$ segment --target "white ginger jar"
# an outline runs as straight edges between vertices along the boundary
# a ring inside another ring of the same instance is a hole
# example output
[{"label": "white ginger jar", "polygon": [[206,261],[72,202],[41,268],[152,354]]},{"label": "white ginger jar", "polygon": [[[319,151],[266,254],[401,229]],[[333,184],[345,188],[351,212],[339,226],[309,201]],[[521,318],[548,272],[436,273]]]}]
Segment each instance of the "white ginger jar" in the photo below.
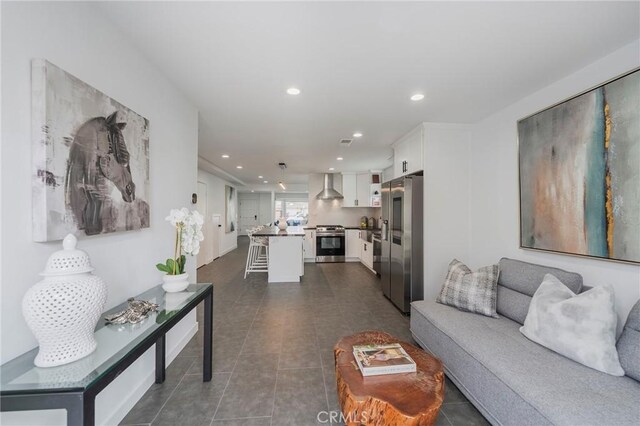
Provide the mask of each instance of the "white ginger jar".
[{"label": "white ginger jar", "polygon": [[107,290],[105,282],[99,277],[92,274],[93,269],[88,255],[83,251],[76,249],[77,239],[74,235],[68,234],[63,241],[64,249],[53,253],[49,258],[45,270],[40,274],[45,278],[29,289],[23,299],[23,314],[29,327],[34,334],[39,344],[39,351],[34,362],[37,367],[52,367],[70,363],[90,354],[98,347],[93,333],[106,304]]}]

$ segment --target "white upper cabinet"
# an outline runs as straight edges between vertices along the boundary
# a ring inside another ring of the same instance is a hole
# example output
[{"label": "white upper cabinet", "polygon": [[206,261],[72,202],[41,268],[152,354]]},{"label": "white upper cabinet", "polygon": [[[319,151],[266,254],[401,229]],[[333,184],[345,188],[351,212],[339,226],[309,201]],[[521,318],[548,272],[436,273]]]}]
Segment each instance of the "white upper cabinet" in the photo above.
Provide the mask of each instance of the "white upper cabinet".
[{"label": "white upper cabinet", "polygon": [[371,207],[371,173],[357,173],[357,207]]},{"label": "white upper cabinet", "polygon": [[[346,172],[342,173],[342,183],[343,207],[380,207],[380,172],[367,172]],[[375,179],[376,183],[373,183]]]},{"label": "white upper cabinet", "polygon": [[394,178],[410,174],[423,170],[424,155],[424,138],[425,136],[424,125],[422,122],[420,125],[393,144],[394,154]]},{"label": "white upper cabinet", "polygon": [[371,173],[350,173],[346,172],[342,174],[342,194],[344,198],[342,201],[342,207],[371,207]]},{"label": "white upper cabinet", "polygon": [[357,207],[357,175],[354,173],[342,173],[342,194],[344,198],[343,201],[343,207]]}]

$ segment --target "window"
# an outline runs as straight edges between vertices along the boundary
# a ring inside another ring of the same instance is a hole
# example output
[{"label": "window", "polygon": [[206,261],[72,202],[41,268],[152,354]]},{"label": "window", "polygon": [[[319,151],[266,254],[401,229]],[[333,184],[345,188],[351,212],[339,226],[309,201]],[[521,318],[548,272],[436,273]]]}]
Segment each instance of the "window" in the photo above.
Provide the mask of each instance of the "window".
[{"label": "window", "polygon": [[296,200],[287,200],[282,199],[278,200],[275,200],[275,216],[276,220],[282,217],[286,218],[288,226],[297,226],[306,225],[308,221],[308,201]]}]

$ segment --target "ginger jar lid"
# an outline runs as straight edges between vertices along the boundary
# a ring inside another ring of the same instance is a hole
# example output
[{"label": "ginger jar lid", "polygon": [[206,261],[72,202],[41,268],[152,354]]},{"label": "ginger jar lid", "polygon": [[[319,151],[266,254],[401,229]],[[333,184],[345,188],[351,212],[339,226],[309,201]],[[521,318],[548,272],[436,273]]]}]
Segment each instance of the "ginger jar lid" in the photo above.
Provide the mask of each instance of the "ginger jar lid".
[{"label": "ginger jar lid", "polygon": [[63,250],[56,251],[49,257],[44,271],[39,274],[42,276],[57,276],[84,273],[90,272],[94,270],[90,262],[89,256],[84,251],[76,249],[77,239],[73,234],[68,234],[63,241]]}]

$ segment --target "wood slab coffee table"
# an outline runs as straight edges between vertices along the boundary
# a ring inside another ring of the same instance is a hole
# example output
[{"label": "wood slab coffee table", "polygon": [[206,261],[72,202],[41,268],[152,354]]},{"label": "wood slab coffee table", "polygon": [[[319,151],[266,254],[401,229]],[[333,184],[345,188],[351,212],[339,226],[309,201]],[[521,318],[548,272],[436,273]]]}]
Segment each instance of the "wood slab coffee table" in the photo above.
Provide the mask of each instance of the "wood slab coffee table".
[{"label": "wood slab coffee table", "polygon": [[[346,425],[374,425],[378,426],[413,425],[434,425],[444,398],[444,375],[441,361],[413,345],[399,340],[384,332],[366,331],[342,338],[334,347],[334,353],[336,364],[337,388],[340,403]],[[352,349],[354,345],[377,344],[389,344],[398,342],[416,363],[417,372],[363,377],[356,365]]]}]

